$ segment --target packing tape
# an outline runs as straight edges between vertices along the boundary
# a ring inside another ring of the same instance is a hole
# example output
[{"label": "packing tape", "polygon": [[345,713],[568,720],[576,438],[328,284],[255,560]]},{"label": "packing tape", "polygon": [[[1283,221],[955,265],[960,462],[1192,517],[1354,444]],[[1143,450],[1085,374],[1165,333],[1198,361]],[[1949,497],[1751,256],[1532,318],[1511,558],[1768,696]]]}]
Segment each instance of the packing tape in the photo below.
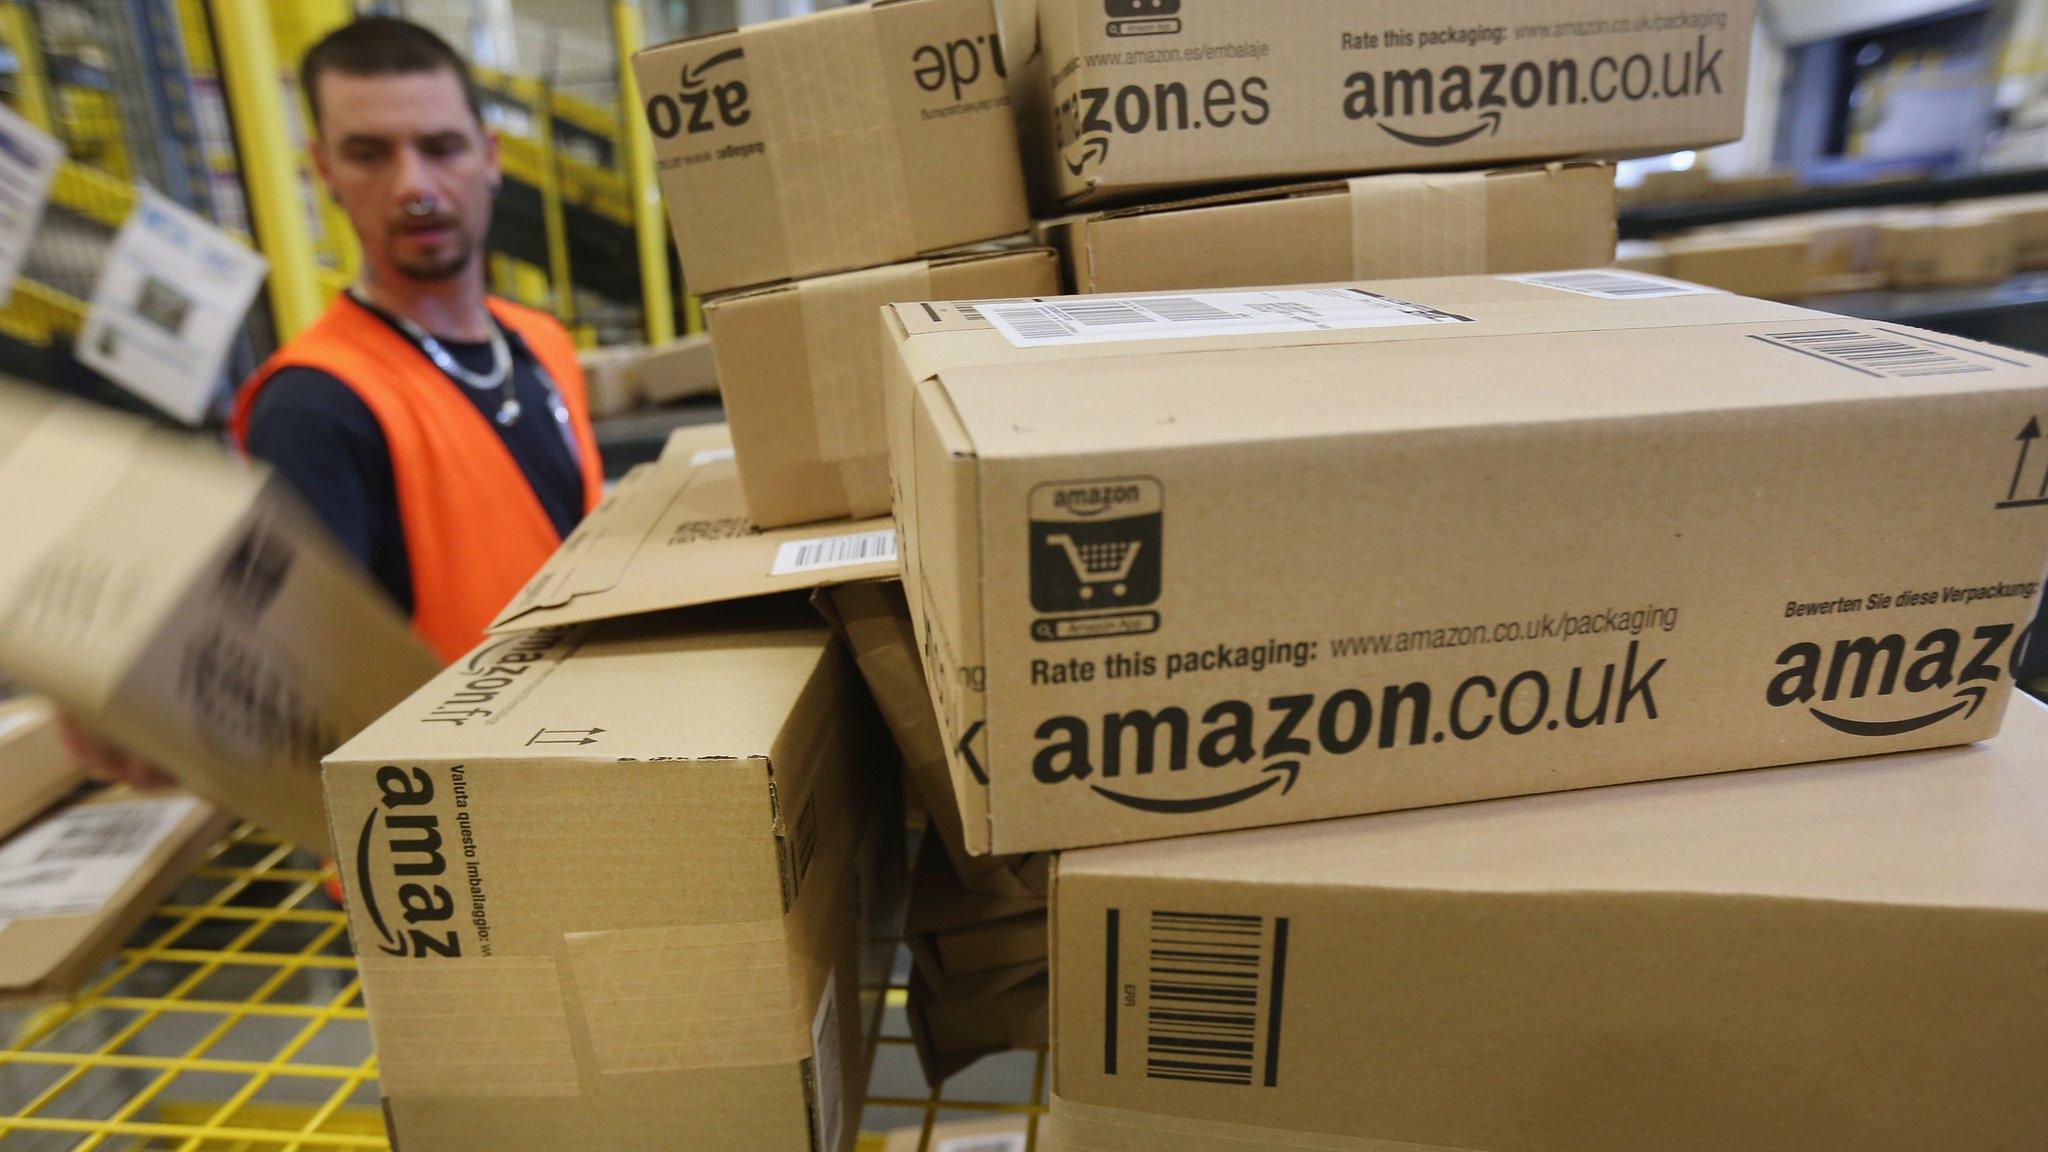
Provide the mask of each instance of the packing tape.
[{"label": "packing tape", "polygon": [[547,957],[468,958],[430,961],[364,956],[359,962],[366,994],[376,1002],[371,1025],[385,1091],[391,1095],[505,1098],[578,1096],[581,1089],[557,966]]},{"label": "packing tape", "polygon": [[1053,1094],[1050,1108],[1051,1146],[1062,1152],[1482,1152],[1475,1149],[1316,1133],[1169,1116],[1163,1114],[1077,1103]]},{"label": "packing tape", "polygon": [[848,507],[858,514],[885,510],[889,505],[884,384],[884,330],[877,317],[885,304],[928,299],[933,293],[929,263],[921,261],[798,283],[797,293],[809,375],[814,428],[820,461],[836,466]]},{"label": "packing tape", "polygon": [[781,225],[788,255],[797,266],[821,269],[877,264],[880,254],[917,251],[912,228],[908,177],[885,84],[874,82],[885,70],[873,18],[864,7],[837,18],[778,22],[756,29],[748,47],[749,63],[757,83]]},{"label": "packing tape", "polygon": [[1352,215],[1353,274],[1360,279],[1476,274],[1485,271],[1488,246],[1487,178],[1469,174],[1401,174],[1350,180]]},{"label": "packing tape", "polygon": [[779,918],[749,922],[567,934],[567,978],[580,1002],[583,1030],[600,1073],[651,1072],[791,1063],[811,1054],[807,1020],[797,1005],[783,920]]}]

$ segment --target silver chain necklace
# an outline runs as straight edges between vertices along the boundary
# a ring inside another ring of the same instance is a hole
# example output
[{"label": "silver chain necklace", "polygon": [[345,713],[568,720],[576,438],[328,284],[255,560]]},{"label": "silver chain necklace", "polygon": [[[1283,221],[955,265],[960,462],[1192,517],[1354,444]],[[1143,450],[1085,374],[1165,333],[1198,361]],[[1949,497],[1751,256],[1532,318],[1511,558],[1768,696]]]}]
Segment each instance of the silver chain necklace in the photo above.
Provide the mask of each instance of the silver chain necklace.
[{"label": "silver chain necklace", "polygon": [[[487,374],[474,373],[461,365],[439,340],[408,318],[390,312],[390,317],[413,342],[417,344],[437,368],[464,386],[480,392],[500,391],[502,399],[494,416],[497,425],[509,428],[520,419],[523,409],[512,388],[513,359],[507,342],[498,324],[486,317],[493,365]],[[358,291],[352,289],[350,295],[360,304],[377,311]]]}]

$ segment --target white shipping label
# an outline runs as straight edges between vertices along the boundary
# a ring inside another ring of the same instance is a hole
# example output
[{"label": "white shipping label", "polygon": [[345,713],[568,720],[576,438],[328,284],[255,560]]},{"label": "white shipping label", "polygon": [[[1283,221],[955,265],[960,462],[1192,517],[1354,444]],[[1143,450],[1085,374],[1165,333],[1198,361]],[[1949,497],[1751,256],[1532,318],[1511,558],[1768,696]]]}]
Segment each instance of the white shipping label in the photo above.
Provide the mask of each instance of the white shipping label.
[{"label": "white shipping label", "polygon": [[200,423],[224,384],[223,370],[231,347],[268,267],[263,257],[214,225],[147,187],[138,187],[135,206],[107,254],[84,325],[75,343],[77,359],[188,425]]},{"label": "white shipping label", "polygon": [[1575,294],[1611,300],[1635,300],[1721,293],[1716,289],[1637,272],[1614,269],[1586,269],[1580,270],[1498,276],[1500,280],[1527,284]]},{"label": "white shipping label", "polygon": [[934,1144],[934,1152],[1026,1152],[1028,1138],[1024,1132],[1013,1133],[955,1137],[938,1141]]},{"label": "white shipping label", "polygon": [[0,105],[0,299],[5,299],[25,260],[50,195],[52,183],[64,156],[64,147],[54,138],[4,105]]},{"label": "white shipping label", "polygon": [[729,447],[696,450],[689,459],[692,467],[701,467],[709,464],[735,460],[735,450]]},{"label": "white shipping label", "polygon": [[1468,322],[1469,318],[1360,289],[1348,288],[1229,292],[1131,297],[1083,296],[1024,302],[980,303],[979,312],[1016,347],[1025,348],[1216,336],[1341,330],[1428,324]]},{"label": "white shipping label", "polygon": [[818,1152],[836,1152],[839,1146],[844,1116],[844,1092],[842,1063],[840,1057],[840,1026],[838,1010],[836,969],[828,972],[824,990],[812,1022],[813,1062],[817,1101],[817,1132],[820,1143]]},{"label": "white shipping label", "polygon": [[897,555],[896,535],[893,529],[877,530],[782,543],[778,548],[770,572],[770,576],[784,576],[866,564],[895,562]]},{"label": "white shipping label", "polygon": [[78,805],[26,829],[0,849],[0,925],[10,920],[88,914],[99,910],[199,803],[191,796]]}]

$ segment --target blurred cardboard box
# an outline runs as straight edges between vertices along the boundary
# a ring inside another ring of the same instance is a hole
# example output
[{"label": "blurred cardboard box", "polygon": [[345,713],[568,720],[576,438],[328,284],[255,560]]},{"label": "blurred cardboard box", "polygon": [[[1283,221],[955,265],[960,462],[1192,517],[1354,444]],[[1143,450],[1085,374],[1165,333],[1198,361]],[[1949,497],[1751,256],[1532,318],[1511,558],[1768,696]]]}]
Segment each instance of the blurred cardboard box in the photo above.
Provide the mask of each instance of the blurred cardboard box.
[{"label": "blurred cardboard box", "polygon": [[966,889],[952,868],[943,847],[928,838],[921,844],[912,878],[904,931],[912,958],[929,983],[943,996],[954,997],[966,977],[1022,965],[1042,965],[1048,954],[1044,897],[994,896]]},{"label": "blurred cardboard box", "polygon": [[[205,801],[181,792],[139,793],[117,787],[95,793],[57,809],[0,842],[0,1006],[17,1007],[74,994],[124,944],[229,827],[231,820]],[[0,760],[0,775],[16,767],[11,761]]]},{"label": "blurred cardboard box", "polygon": [[1029,225],[1018,145],[993,8],[987,0],[882,0],[747,27],[640,51],[632,59],[654,144],[659,180],[691,292],[704,295],[783,280],[905,261],[955,247],[1023,232]]},{"label": "blurred cardboard box", "polygon": [[2048,268],[2048,192],[1967,202],[1967,207],[1972,211],[2003,218],[2012,224],[2014,232],[2014,262],[2017,270],[2030,271]]},{"label": "blurred cardboard box", "polygon": [[1060,293],[1057,259],[1046,249],[985,252],[844,273],[730,295],[706,303],[705,316],[715,345],[719,378],[748,514],[761,527],[883,515],[890,511],[883,412],[886,346],[877,317],[882,306],[897,301],[1029,297]]},{"label": "blurred cardboard box", "polygon": [[1623,240],[1617,245],[1612,265],[1620,269],[1658,276],[1666,275],[1669,261],[1662,242],[1654,240]]},{"label": "blurred cardboard box", "polygon": [[2048,940],[2048,856],[2039,849],[2048,803],[2048,710],[2022,698],[1999,738],[1977,745],[1735,775],[1601,789],[1062,855],[1056,885],[1057,1035],[1050,1135],[1056,1147],[1121,1149],[1386,1147],[1625,1152],[1664,1148],[1885,1152],[2048,1146],[2048,1117],[2036,1078],[2013,1070],[2048,1068],[2048,985],[2039,975]]},{"label": "blurred cardboard box", "polygon": [[1889,215],[1882,227],[1881,252],[1889,286],[1902,290],[1999,284],[2015,271],[2015,226],[2011,220],[1995,214],[1958,209]]},{"label": "blurred cardboard box", "polygon": [[1272,290],[981,304],[971,316],[937,302],[889,309],[901,368],[890,409],[905,584],[972,852],[1020,853],[1977,740],[1995,733],[2012,683],[2007,669],[2048,560],[2048,518],[2031,498],[2048,462],[2030,457],[2015,478],[2016,435],[2048,408],[2048,360],[1621,272],[1604,270]]},{"label": "blurred cardboard box", "polygon": [[680,337],[655,349],[641,344],[606,346],[579,351],[593,418],[617,416],[647,406],[658,406],[683,400],[716,395],[718,387],[716,367],[707,335]]},{"label": "blurred cardboard box", "polygon": [[1772,232],[1719,231],[1695,233],[1663,241],[1664,275],[1742,295],[1775,300],[1794,300],[1805,293],[1807,278],[1807,241],[1802,237]]},{"label": "blurred cardboard box", "polygon": [[1606,264],[1616,239],[1612,167],[1604,164],[1577,163],[1472,172],[1389,175],[1288,186],[1058,219],[1041,224],[1041,233],[1063,253],[1073,289],[1080,293],[1157,291],[1591,267]]},{"label": "blurred cardboard box", "polygon": [[86,778],[83,770],[66,749],[59,732],[54,708],[43,698],[28,697],[0,702],[0,838],[5,838],[75,790]]},{"label": "blurred cardboard box", "polygon": [[913,1043],[928,1082],[938,1085],[981,1058],[998,1052],[1042,1048],[1049,1044],[1049,990],[1047,972],[1042,964],[1003,970],[1015,982],[979,994],[947,997],[936,994],[921,972],[914,972],[908,989],[906,1012]]},{"label": "blurred cardboard box", "polygon": [[801,599],[786,598],[495,637],[327,759],[326,781],[390,1130],[398,1144],[514,1150],[722,1148],[744,1152],[851,1152],[873,1041],[862,995],[881,986],[866,945],[872,900],[887,885],[871,821],[902,819],[874,808],[872,775],[896,770],[882,755],[886,740],[844,653]]},{"label": "blurred cardboard box", "polygon": [[1027,1152],[1036,1117],[1028,1115],[1009,1115],[994,1119],[932,1124],[928,1133],[923,1126],[895,1129],[885,1134],[883,1152]]},{"label": "blurred cardboard box", "polygon": [[896,534],[886,518],[761,531],[746,518],[730,438],[724,424],[678,429],[656,462],[637,467],[620,480],[490,626],[493,635],[582,623],[782,593],[805,592],[828,584],[893,576],[897,569]]},{"label": "blurred cardboard box", "polygon": [[1771,199],[1789,196],[1800,190],[1799,178],[1794,172],[1774,171],[1735,176],[1722,177],[1710,176],[1709,190],[1713,198],[1726,201]]},{"label": "blurred cardboard box", "polygon": [[1619,188],[1619,197],[1622,207],[1630,209],[1702,202],[1711,198],[1713,186],[1711,174],[1702,166],[1696,165],[1690,168],[1646,172],[1635,186]]},{"label": "blurred cardboard box", "polygon": [[856,660],[904,759],[910,784],[929,815],[929,828],[951,865],[953,878],[969,892],[1018,900],[1045,898],[1051,856],[1041,853],[1019,857],[975,856],[967,850],[958,802],[939,725],[926,684],[914,629],[900,582],[894,578],[833,585],[814,594],[814,603],[834,624]]},{"label": "blurred cardboard box", "polygon": [[1753,6],[1748,0],[1717,0],[1686,19],[1650,29],[1651,5],[1542,0],[1500,10],[1501,24],[1463,18],[1448,27],[1440,5],[1410,0],[1372,4],[1277,5],[1259,0],[1039,0],[1040,66],[1048,70],[1054,154],[1031,158],[1052,171],[1054,189],[1068,203],[1127,198],[1185,188],[1428,167],[1470,167],[1551,157],[1644,155],[1733,140],[1742,129]]},{"label": "blurred cardboard box", "polygon": [[324,854],[328,848],[317,761],[432,675],[438,664],[383,593],[331,541],[281,481],[212,447],[82,403],[47,407],[0,466],[0,668],[45,694],[87,728],[169,771],[200,796]]}]

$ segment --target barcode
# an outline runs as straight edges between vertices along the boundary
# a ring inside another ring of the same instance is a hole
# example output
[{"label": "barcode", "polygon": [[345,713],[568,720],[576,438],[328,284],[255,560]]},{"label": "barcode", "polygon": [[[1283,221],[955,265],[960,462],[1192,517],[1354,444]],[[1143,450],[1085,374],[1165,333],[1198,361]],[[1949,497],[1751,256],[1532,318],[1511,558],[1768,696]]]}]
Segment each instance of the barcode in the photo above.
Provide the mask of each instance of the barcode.
[{"label": "barcode", "polygon": [[1505,276],[1500,279],[1608,299],[1638,299],[1708,294],[1713,290],[1694,285],[1629,272],[1606,270],[1573,271]]},{"label": "barcode", "polygon": [[1276,1086],[1279,1009],[1287,920],[1250,915],[1152,911],[1148,936],[1145,1032],[1146,1078],[1250,1087],[1261,1070],[1262,1040],[1266,1085]]},{"label": "barcode", "polygon": [[934,1145],[934,1152],[1025,1152],[1027,1145],[1027,1135],[1022,1132],[1002,1135],[958,1137],[939,1141]]},{"label": "barcode", "polygon": [[1011,306],[990,307],[990,315],[1001,319],[1014,328],[1018,335],[1027,340],[1053,340],[1072,334],[1075,330],[1046,307],[1035,305],[1015,305]]},{"label": "barcode", "polygon": [[957,308],[962,317],[971,321],[980,322],[984,319],[976,306],[967,304],[957,304]]},{"label": "barcode", "polygon": [[1218,308],[1192,297],[1147,297],[1142,302],[1143,308],[1167,320],[1177,322],[1200,322],[1229,321],[1236,318],[1234,314]]},{"label": "barcode", "polygon": [[892,562],[897,558],[896,536],[892,528],[786,543],[778,547],[770,575],[781,576],[862,564]]},{"label": "barcode", "polygon": [[27,863],[31,866],[66,864],[89,860],[123,857],[143,851],[161,823],[160,814],[152,809],[108,806],[106,811],[95,811],[93,806],[84,806],[68,812],[53,841],[45,846]]},{"label": "barcode", "polygon": [[1934,347],[1854,329],[1827,329],[1808,332],[1767,334],[1757,339],[1837,363],[1868,375],[1889,378],[1907,378],[1992,371],[1989,365],[1972,362]]}]

